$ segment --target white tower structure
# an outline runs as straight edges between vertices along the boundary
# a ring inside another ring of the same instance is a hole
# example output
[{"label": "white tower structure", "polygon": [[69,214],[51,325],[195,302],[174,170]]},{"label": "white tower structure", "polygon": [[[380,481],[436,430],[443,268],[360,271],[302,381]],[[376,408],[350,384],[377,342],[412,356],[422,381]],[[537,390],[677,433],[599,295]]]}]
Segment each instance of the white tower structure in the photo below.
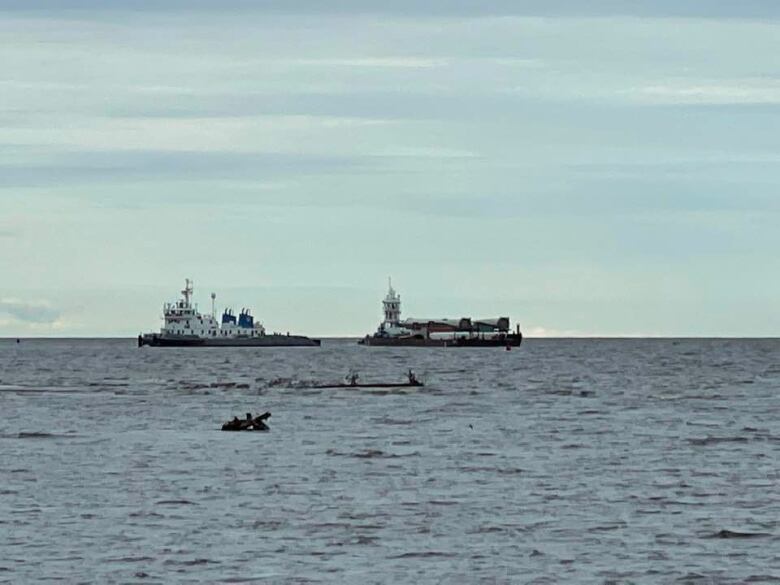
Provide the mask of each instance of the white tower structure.
[{"label": "white tower structure", "polygon": [[388,283],[389,287],[387,295],[383,301],[383,307],[385,319],[383,326],[387,327],[396,327],[400,324],[401,310],[401,301],[400,297],[392,287],[392,283],[390,278],[388,278]]}]

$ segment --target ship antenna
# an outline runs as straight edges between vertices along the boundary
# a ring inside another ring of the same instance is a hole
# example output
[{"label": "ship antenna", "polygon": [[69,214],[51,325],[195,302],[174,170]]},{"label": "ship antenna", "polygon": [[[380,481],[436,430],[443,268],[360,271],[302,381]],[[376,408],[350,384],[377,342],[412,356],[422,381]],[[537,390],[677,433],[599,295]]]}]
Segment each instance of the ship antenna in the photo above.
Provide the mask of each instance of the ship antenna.
[{"label": "ship antenna", "polygon": [[216,293],[212,292],[211,294],[212,306],[212,318],[216,319],[215,305]]}]

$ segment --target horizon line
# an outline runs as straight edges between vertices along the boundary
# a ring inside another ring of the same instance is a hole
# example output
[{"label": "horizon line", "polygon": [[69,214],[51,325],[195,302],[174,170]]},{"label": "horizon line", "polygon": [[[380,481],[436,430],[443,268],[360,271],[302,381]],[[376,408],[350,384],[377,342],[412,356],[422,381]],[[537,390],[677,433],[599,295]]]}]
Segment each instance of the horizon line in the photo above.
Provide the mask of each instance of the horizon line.
[{"label": "horizon line", "polygon": [[[776,335],[585,335],[563,336],[529,336],[523,335],[523,340],[644,340],[648,339],[663,340],[723,340],[780,339],[780,334]],[[31,340],[136,340],[137,336],[97,335],[93,336],[0,336],[0,341]],[[366,335],[326,336],[306,335],[309,337],[322,340],[356,340],[363,339]]]}]

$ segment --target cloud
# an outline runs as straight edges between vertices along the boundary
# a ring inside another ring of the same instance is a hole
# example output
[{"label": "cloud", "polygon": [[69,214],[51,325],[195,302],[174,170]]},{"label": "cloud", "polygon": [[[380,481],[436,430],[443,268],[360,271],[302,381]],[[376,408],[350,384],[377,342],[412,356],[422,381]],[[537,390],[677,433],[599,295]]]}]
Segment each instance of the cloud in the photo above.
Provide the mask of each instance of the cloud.
[{"label": "cloud", "polygon": [[734,104],[780,104],[780,80],[771,78],[764,80],[739,80],[731,82],[719,83],[697,82],[665,83],[645,86],[621,92],[643,103],[658,104],[680,104],[703,105]]},{"label": "cloud", "polygon": [[635,338],[658,337],[663,337],[663,335],[656,333],[636,332],[612,332],[608,333],[592,331],[570,330],[566,330],[536,326],[522,331],[525,338]]},{"label": "cloud", "polygon": [[125,0],[121,2],[107,2],[103,0],[70,0],[64,9],[62,0],[5,0],[3,9],[27,12],[77,12],[97,18],[102,14],[114,12],[163,12],[176,11],[199,12],[228,12],[243,11],[263,14],[318,15],[387,15],[410,18],[427,17],[474,17],[520,15],[541,16],[602,16],[623,15],[647,17],[763,18],[780,18],[780,5],[766,0],[743,0],[739,2],[688,0],[637,0],[629,3],[624,0],[592,0],[586,3],[579,0],[494,0],[487,2],[480,0],[397,0],[390,2],[383,0],[336,0],[324,3],[320,0],[198,0]]},{"label": "cloud", "polygon": [[299,65],[304,66],[327,67],[369,67],[392,68],[426,68],[439,67],[447,65],[448,61],[444,59],[440,59],[409,57],[376,57],[372,58],[361,58],[295,59],[287,61],[281,63],[290,66]]},{"label": "cloud", "polygon": [[50,157],[46,164],[32,161],[26,164],[0,165],[0,188],[34,186],[101,184],[128,181],[188,180],[210,178],[241,180],[257,180],[272,177],[315,175],[322,173],[335,174],[358,170],[365,172],[371,169],[372,158],[368,157],[269,153],[242,153],[215,151],[107,150],[84,150],[79,152]]},{"label": "cloud", "polygon": [[0,314],[4,314],[8,315],[17,321],[32,324],[55,324],[61,316],[61,312],[53,307],[47,302],[29,302],[12,299],[0,299]]}]

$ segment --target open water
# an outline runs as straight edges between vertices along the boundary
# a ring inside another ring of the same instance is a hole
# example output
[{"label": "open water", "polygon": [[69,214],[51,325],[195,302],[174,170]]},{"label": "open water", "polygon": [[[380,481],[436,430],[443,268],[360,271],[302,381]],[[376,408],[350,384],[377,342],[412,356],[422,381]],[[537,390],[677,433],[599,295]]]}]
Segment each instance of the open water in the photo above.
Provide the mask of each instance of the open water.
[{"label": "open water", "polygon": [[[516,349],[366,348],[344,341],[326,341],[322,348],[263,349],[137,349],[133,340],[0,340],[0,582],[127,583],[780,583],[780,340],[529,340]],[[401,380],[409,367],[425,379],[425,388],[386,391],[309,389],[307,383],[339,381],[353,367],[364,380]],[[232,416],[271,410],[269,433],[222,433],[218,428]]]}]

